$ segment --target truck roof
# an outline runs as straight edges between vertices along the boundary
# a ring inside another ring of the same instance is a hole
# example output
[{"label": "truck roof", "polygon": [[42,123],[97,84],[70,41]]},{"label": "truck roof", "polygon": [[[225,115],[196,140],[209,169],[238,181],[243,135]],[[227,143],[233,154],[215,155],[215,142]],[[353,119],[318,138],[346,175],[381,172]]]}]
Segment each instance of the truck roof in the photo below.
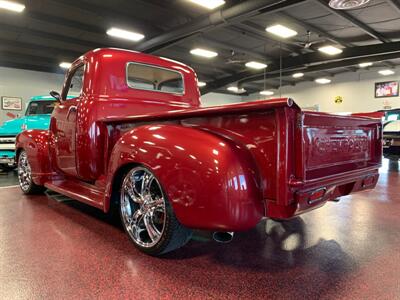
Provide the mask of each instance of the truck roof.
[{"label": "truck roof", "polygon": [[[156,100],[165,103],[173,103],[187,107],[198,107],[200,104],[200,95],[197,83],[197,78],[196,74],[192,68],[180,62],[167,58],[155,56],[135,51],[115,48],[100,48],[89,51],[75,60],[68,72],[68,74],[84,63],[86,64],[85,75],[87,80],[84,84],[84,92],[90,94],[103,95],[107,97],[113,97],[143,100]],[[148,91],[141,89],[128,86],[127,75],[127,68],[130,63],[134,63],[168,69],[182,74],[184,90],[183,94],[163,93],[155,93],[158,91]],[[66,89],[64,85],[63,92],[64,94]]]},{"label": "truck roof", "polygon": [[192,68],[185,64],[168,58],[156,56],[132,50],[123,49],[117,48],[98,48],[87,52],[78,59],[73,63],[81,61],[83,57],[87,58],[92,57],[98,60],[104,60],[117,57],[120,59],[123,59],[127,61],[138,62],[146,62],[150,64],[173,68],[178,65],[193,72],[195,71]]}]

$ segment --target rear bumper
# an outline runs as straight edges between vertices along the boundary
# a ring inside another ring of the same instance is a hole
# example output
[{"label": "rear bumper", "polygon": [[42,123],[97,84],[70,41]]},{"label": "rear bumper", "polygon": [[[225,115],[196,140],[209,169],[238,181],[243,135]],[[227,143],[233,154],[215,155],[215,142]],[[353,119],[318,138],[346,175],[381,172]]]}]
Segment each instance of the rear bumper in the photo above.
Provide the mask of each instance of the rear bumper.
[{"label": "rear bumper", "polygon": [[[281,219],[287,219],[322,206],[328,201],[332,201],[342,196],[348,195],[355,192],[374,188],[376,186],[379,176],[378,169],[380,165],[376,165],[360,170],[355,170],[340,174],[318,179],[306,181],[292,181],[288,184],[293,192],[293,200],[287,205],[280,204],[276,201],[267,201],[267,216],[269,217]],[[312,197],[317,194],[321,196],[317,198]]]}]

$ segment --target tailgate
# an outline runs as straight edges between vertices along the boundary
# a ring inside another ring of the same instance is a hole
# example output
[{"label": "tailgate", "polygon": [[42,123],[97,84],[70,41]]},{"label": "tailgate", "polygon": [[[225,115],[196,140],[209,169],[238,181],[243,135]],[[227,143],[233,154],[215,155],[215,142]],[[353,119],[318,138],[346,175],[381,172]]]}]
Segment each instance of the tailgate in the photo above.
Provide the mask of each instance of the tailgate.
[{"label": "tailgate", "polygon": [[309,112],[302,113],[302,159],[303,161],[301,170],[303,177],[306,181],[329,176],[367,168],[380,165],[382,153],[382,125],[379,119],[333,115],[329,114]]}]

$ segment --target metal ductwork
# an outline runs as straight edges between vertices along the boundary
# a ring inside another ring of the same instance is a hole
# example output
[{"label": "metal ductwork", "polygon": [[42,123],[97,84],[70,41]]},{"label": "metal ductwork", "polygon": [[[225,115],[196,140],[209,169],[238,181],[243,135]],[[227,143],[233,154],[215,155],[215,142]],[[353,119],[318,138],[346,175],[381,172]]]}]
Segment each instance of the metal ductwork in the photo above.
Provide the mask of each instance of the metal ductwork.
[{"label": "metal ductwork", "polygon": [[241,3],[228,8],[219,10],[212,13],[205,17],[200,17],[186,24],[181,25],[177,28],[173,30],[155,37],[140,44],[136,49],[136,50],[150,53],[162,49],[191,36],[228,24],[240,21],[257,15],[279,10],[290,6],[299,4],[307,0],[279,0],[252,0],[250,1],[244,1]]}]

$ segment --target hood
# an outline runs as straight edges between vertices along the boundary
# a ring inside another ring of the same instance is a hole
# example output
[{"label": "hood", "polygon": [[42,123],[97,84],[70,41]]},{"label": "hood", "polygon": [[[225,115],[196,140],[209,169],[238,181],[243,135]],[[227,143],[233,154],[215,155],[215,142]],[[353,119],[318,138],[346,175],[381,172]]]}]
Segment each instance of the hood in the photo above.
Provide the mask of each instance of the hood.
[{"label": "hood", "polygon": [[51,115],[34,115],[32,116],[26,116],[16,119],[11,120],[4,122],[0,129],[0,135],[5,136],[11,135],[12,136],[17,135],[24,130],[21,129],[24,124],[24,128],[28,130],[31,129],[42,129],[47,130],[49,127]]}]

